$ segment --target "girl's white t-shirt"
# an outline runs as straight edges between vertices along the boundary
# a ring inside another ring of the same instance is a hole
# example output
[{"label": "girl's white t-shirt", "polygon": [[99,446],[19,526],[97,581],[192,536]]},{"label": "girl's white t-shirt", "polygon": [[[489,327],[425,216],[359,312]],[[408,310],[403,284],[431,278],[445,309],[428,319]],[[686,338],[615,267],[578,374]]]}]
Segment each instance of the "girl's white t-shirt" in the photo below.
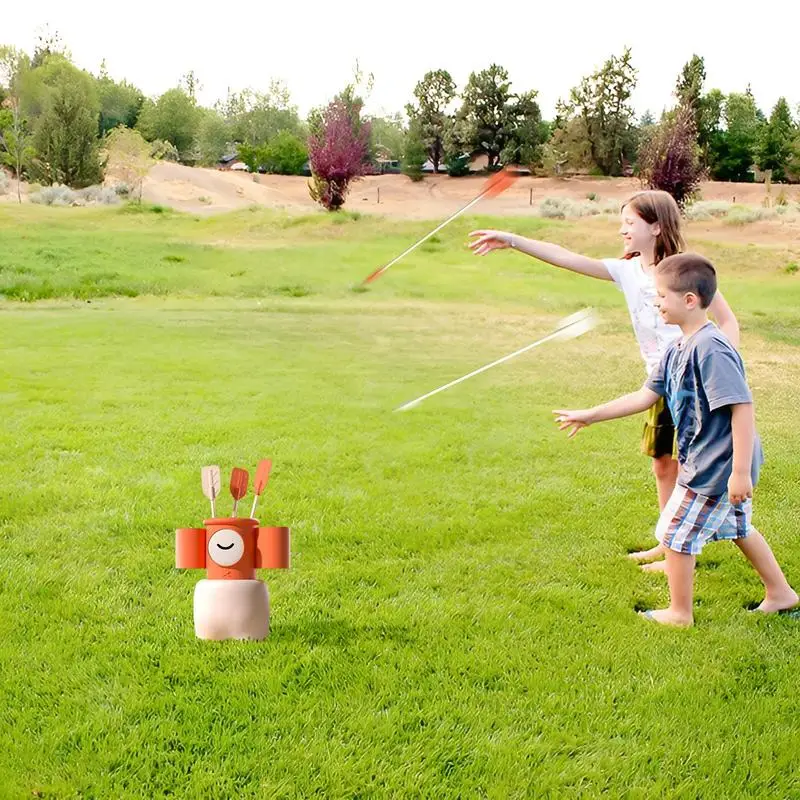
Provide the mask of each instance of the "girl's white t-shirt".
[{"label": "girl's white t-shirt", "polygon": [[646,366],[646,372],[648,377],[658,365],[669,344],[682,334],[679,326],[665,323],[662,318],[655,303],[657,296],[653,274],[645,272],[638,257],[628,259],[603,259],[603,263],[608,270],[614,282],[623,293],[627,303],[636,338],[639,344],[641,354]]}]

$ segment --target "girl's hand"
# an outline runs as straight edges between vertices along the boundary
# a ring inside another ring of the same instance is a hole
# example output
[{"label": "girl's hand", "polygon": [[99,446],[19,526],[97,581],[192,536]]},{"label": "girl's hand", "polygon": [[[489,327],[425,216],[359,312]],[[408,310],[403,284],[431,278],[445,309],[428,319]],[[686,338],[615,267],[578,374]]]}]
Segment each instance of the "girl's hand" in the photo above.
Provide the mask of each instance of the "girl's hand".
[{"label": "girl's hand", "polygon": [[508,232],[489,230],[477,230],[468,234],[475,239],[468,244],[476,255],[485,255],[494,250],[506,249],[514,246],[514,235]]}]

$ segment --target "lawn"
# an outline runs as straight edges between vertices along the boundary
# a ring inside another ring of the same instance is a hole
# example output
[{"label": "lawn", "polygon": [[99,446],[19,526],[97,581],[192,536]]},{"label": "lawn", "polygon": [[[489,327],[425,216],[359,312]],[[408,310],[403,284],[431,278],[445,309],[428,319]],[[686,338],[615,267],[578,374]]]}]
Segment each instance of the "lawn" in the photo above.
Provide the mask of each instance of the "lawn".
[{"label": "lawn", "polygon": [[[625,552],[650,543],[657,515],[654,483],[638,447],[641,419],[627,419],[591,428],[569,442],[551,421],[551,409],[592,404],[638,387],[644,376],[621,297],[612,285],[558,272],[512,252],[476,259],[463,246],[472,226],[509,227],[599,256],[618,251],[615,222],[461,219],[363,292],[360,281],[431,226],[349,214],[294,217],[262,210],[201,219],[157,210],[56,209],[0,205],[0,468],[5,476],[0,505],[0,798],[587,797],[653,798],[800,797],[800,618],[757,618],[745,609],[762,597],[759,581],[733,545],[710,545],[698,562],[696,628],[677,632],[646,623],[634,611],[666,602],[664,577],[640,573]],[[726,295],[742,323],[745,356],[767,458],[755,499],[755,518],[795,586],[800,585],[800,430],[794,421],[800,374],[800,274],[787,270],[797,248],[733,243],[718,236],[690,243],[717,263]],[[200,486],[201,465],[254,467],[264,456],[274,460],[273,474],[258,514],[262,523],[292,527],[292,568],[268,574],[273,632],[264,642],[202,642],[193,637],[192,592],[202,573],[174,569],[174,528],[199,526],[210,512]],[[397,415],[394,407],[550,332],[562,317],[588,305],[597,308],[602,325],[580,339],[549,344]]]}]

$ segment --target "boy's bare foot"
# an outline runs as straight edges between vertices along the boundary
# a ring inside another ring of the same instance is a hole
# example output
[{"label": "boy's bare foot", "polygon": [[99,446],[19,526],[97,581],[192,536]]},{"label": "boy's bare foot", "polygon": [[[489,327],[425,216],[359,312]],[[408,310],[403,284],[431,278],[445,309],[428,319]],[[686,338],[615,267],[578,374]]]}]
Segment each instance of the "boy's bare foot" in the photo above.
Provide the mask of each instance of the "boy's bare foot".
[{"label": "boy's bare foot", "polygon": [[640,569],[645,572],[660,573],[664,573],[666,570],[666,562],[663,558],[662,560],[651,562],[653,563],[645,563],[641,565]]},{"label": "boy's bare foot", "polygon": [[659,545],[644,551],[640,551],[629,553],[628,557],[633,560],[639,562],[644,562],[651,561],[658,558],[663,552],[661,546]]},{"label": "boy's bare foot", "polygon": [[796,592],[790,589],[790,592],[774,596],[766,596],[764,601],[753,611],[766,614],[775,613],[791,610],[800,603],[800,598]]},{"label": "boy's bare foot", "polygon": [[677,614],[670,609],[658,609],[638,612],[640,616],[648,620],[664,625],[676,627],[691,627],[693,624],[693,618],[691,615],[687,617],[682,615]]}]

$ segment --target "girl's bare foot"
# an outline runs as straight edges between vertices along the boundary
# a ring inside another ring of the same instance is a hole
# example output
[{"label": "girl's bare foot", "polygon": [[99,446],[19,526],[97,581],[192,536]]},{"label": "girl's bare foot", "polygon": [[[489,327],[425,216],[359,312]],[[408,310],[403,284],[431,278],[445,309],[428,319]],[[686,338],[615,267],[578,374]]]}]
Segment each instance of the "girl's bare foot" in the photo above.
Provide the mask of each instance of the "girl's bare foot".
[{"label": "girl's bare foot", "polygon": [[628,557],[637,562],[647,562],[656,559],[663,554],[662,546],[658,545],[645,551],[639,551],[628,554]]},{"label": "girl's bare foot", "polygon": [[766,614],[775,613],[792,609],[800,603],[800,598],[796,592],[791,590],[787,593],[775,596],[767,596],[764,600],[754,611]]},{"label": "girl's bare foot", "polygon": [[691,627],[693,624],[693,618],[690,614],[688,617],[674,612],[669,609],[662,609],[642,611],[638,612],[640,616],[648,620],[664,625],[676,627]]},{"label": "girl's bare foot", "polygon": [[640,566],[641,570],[645,572],[660,573],[664,573],[666,570],[666,562],[663,558],[662,560],[651,562],[653,563],[645,563]]}]

